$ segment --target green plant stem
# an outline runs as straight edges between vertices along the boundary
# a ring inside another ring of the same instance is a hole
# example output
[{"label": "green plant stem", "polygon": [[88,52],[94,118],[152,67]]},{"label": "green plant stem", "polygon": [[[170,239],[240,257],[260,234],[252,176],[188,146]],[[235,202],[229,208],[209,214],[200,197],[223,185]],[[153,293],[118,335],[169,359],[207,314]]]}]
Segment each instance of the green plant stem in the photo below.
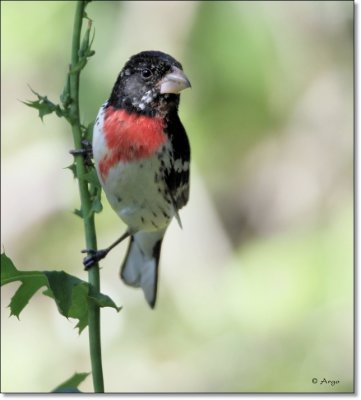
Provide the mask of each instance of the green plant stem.
[{"label": "green plant stem", "polygon": [[[75,149],[82,149],[81,139],[82,140],[80,124],[79,97],[80,69],[71,70],[78,64],[81,33],[84,11],[87,1],[78,1],[77,3],[74,23],[72,43],[71,62],[69,81],[71,103],[70,110],[72,131]],[[88,325],[89,327],[89,342],[92,371],[94,390],[96,392],[104,392],[104,387],[102,366],[101,353],[100,320],[100,308],[93,301],[89,301]],[[81,208],[84,224],[86,248],[96,250],[97,246],[94,216],[91,210],[91,205],[89,189],[87,181],[83,178],[86,171],[84,160],[82,155],[76,155],[76,166],[81,203]],[[99,269],[98,265],[94,265],[88,272],[88,281],[94,294],[100,291],[100,282]]]}]

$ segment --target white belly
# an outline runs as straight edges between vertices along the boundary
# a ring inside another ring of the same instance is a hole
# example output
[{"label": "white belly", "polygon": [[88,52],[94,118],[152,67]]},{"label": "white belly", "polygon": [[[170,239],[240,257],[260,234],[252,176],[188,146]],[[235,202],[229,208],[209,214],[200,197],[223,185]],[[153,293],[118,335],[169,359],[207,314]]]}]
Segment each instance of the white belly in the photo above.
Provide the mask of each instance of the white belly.
[{"label": "white belly", "polygon": [[124,222],[134,231],[141,230],[156,230],[163,229],[169,224],[170,220],[174,215],[174,210],[171,202],[165,200],[164,195],[166,189],[164,182],[158,180],[156,173],[159,169],[158,167],[159,161],[157,157],[153,157],[149,159],[128,163],[121,162],[116,166],[109,170],[109,174],[106,180],[103,184],[103,187],[110,204]]}]

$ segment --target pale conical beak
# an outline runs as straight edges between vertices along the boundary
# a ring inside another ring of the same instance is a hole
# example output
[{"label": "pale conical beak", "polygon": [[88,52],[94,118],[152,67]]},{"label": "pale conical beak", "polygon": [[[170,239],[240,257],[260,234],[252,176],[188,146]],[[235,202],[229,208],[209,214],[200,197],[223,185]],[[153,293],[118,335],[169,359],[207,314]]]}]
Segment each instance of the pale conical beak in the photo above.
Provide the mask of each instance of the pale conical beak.
[{"label": "pale conical beak", "polygon": [[187,88],[192,87],[188,79],[182,70],[174,66],[173,66],[171,70],[159,83],[160,93],[163,94],[170,93],[177,94],[181,91]]}]

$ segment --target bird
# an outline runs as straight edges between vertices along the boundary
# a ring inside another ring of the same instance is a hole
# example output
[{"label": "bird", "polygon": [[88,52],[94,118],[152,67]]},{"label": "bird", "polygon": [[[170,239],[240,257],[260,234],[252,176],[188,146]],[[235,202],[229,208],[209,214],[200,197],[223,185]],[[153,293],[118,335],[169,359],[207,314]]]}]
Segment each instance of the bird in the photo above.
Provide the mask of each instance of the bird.
[{"label": "bird", "polygon": [[182,228],[179,210],[187,204],[189,198],[190,152],[190,143],[178,113],[181,91],[192,86],[184,72],[181,63],[171,56],[161,51],[149,50],[132,55],[119,73],[109,98],[101,107],[96,118],[93,131],[92,148],[94,162],[98,177],[110,205],[127,227],[125,233],[107,249],[90,252],[83,262],[87,269],[107,255],[110,250],[126,238],[130,237],[128,248],[121,268],[120,277],[126,285],[142,289],[147,302],[153,310],[156,303],[160,254],[163,238],[170,223],[174,217]]}]

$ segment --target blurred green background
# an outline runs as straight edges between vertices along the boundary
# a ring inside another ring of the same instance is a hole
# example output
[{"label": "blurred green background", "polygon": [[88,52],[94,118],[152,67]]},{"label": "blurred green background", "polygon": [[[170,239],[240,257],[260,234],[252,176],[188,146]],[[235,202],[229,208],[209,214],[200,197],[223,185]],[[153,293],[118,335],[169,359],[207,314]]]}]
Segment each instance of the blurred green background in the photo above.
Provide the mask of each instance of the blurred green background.
[{"label": "blurred green background", "polygon": [[[84,71],[81,84],[82,119],[86,122],[94,119],[100,105],[106,100],[118,73],[129,56],[146,49],[163,50],[181,61],[193,87],[182,94],[180,114],[192,144],[191,196],[189,205],[181,212],[183,231],[173,221],[163,246],[158,301],[155,311],[149,310],[141,292],[125,286],[117,276],[127,245],[119,246],[102,263],[102,290],[125,308],[118,314],[109,308],[102,312],[103,356],[106,392],[351,392],[353,386],[353,1],[283,2],[191,2],[98,2],[90,3],[86,12],[94,20],[96,53]],[[27,85],[57,102],[62,89],[69,59],[75,2],[5,1],[1,2],[2,164],[2,247],[20,269],[62,269],[85,280],[80,249],[84,248],[81,220],[71,213],[79,205],[77,185],[66,167],[73,161],[67,150],[72,148],[71,132],[65,122],[52,115],[43,121],[20,101],[34,98]],[[79,337],[73,323],[60,316],[50,300],[38,293],[17,321],[6,307],[16,288],[15,284],[2,288],[1,371],[2,392],[48,392],[75,372],[90,371],[87,330]],[[105,247],[123,232],[124,227],[104,199],[104,212],[96,217],[99,246]],[[340,381],[336,386],[312,384],[312,378]],[[92,391],[91,377],[80,386],[81,391]]]}]

